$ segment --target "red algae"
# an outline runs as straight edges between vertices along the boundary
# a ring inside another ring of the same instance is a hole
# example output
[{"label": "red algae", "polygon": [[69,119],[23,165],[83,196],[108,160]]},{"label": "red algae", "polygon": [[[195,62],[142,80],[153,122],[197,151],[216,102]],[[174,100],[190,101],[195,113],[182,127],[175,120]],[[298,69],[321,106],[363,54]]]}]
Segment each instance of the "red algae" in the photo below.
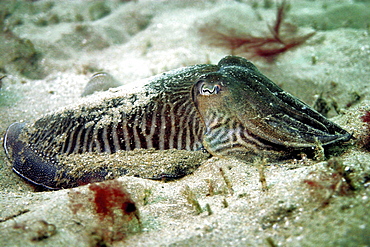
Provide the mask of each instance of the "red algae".
[{"label": "red algae", "polygon": [[135,203],[131,198],[131,196],[124,187],[122,183],[116,180],[105,181],[105,182],[90,184],[86,192],[72,190],[69,194],[70,203],[69,206],[72,212],[79,218],[75,221],[82,225],[86,226],[85,234],[81,234],[94,246],[105,246],[114,242],[124,240],[127,234],[141,231],[141,224],[138,210]]},{"label": "red algae", "polygon": [[107,183],[91,184],[88,189],[94,193],[94,197],[92,201],[95,205],[96,212],[102,220],[108,217],[112,219],[112,221],[115,216],[115,210],[120,210],[123,215],[128,215],[136,211],[136,207],[134,202],[131,199],[129,194],[118,181],[114,180]]},{"label": "red algae", "polygon": [[202,26],[199,30],[200,34],[204,36],[208,41],[212,45],[231,48],[231,55],[242,55],[249,59],[259,57],[271,61],[276,56],[302,44],[308,39],[316,33],[313,32],[300,36],[294,36],[298,28],[291,24],[284,22],[288,6],[284,0],[277,8],[277,14],[275,22],[272,26],[269,26],[270,35],[258,37],[251,34],[237,35],[235,30],[231,29],[224,33],[217,30],[216,25],[210,24]]},{"label": "red algae", "polygon": [[361,116],[361,120],[366,124],[366,129],[364,134],[359,138],[360,140],[360,145],[365,149],[368,151],[370,151],[370,112],[368,109],[363,116]]},{"label": "red algae", "polygon": [[366,111],[365,113],[366,114],[362,116],[361,119],[363,122],[367,123],[369,128],[370,128],[370,111]]},{"label": "red algae", "polygon": [[356,188],[355,182],[352,177],[352,171],[344,166],[343,162],[339,159],[334,158],[327,162],[328,171],[315,171],[310,173],[308,178],[303,180],[303,183],[307,185],[311,190],[312,198],[322,203],[320,207],[326,207],[335,195],[340,196],[347,196],[352,195]]}]

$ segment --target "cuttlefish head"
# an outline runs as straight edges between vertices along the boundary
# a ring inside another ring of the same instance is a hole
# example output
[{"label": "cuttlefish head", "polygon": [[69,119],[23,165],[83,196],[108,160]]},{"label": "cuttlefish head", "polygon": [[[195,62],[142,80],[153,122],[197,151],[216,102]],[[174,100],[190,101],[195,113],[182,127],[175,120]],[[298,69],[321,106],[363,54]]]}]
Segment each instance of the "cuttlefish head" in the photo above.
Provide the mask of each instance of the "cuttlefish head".
[{"label": "cuttlefish head", "polygon": [[218,63],[219,70],[202,75],[194,85],[192,89],[192,99],[205,126],[203,145],[210,153],[220,156],[234,156],[248,159],[257,155],[276,158],[285,156],[295,150],[302,149],[313,149],[317,144],[324,145],[347,140],[352,136],[336,124],[330,121],[301,101],[283,90],[265,76],[250,62],[243,58],[232,56],[227,56]]}]

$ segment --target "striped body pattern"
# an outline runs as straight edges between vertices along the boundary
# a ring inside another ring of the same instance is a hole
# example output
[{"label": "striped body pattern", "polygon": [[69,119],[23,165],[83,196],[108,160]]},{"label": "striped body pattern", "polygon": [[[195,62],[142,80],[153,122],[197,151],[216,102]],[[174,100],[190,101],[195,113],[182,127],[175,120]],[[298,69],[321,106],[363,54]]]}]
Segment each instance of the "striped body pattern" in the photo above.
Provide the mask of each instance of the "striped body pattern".
[{"label": "striped body pattern", "polygon": [[[145,107],[136,107],[130,112],[113,112],[112,114],[98,115],[100,110],[93,111],[93,114],[78,116],[72,111],[64,112],[62,120],[59,114],[44,117],[35,123],[33,127],[36,130],[29,133],[29,143],[36,148],[47,143],[42,152],[49,155],[60,153],[66,154],[92,152],[99,152],[114,153],[120,150],[129,151],[141,148],[147,149],[152,148],[161,150],[170,149],[182,149],[193,151],[201,148],[201,140],[203,133],[203,129],[196,111],[194,107],[184,99],[183,95],[179,93],[178,95],[172,95],[178,97],[178,101],[174,103],[167,102],[158,101],[148,103]],[[122,105],[127,105],[126,101],[120,102],[118,99],[114,104],[109,106],[119,110]],[[56,131],[55,133],[43,131],[46,126],[51,130]]]},{"label": "striped body pattern", "polygon": [[236,154],[248,154],[245,152],[249,151],[251,153],[260,153],[259,149],[262,149],[266,150],[272,148],[269,146],[263,145],[258,139],[252,136],[245,128],[242,124],[230,118],[224,118],[217,116],[219,114],[213,114],[207,117],[212,120],[206,121],[207,131],[204,140],[204,142],[208,144],[207,147],[214,153],[216,153],[222,156],[236,156]]},{"label": "striped body pattern", "polygon": [[[195,151],[204,147],[211,155],[236,157],[247,161],[259,156],[275,159],[284,158],[290,155],[292,151],[315,147],[317,141],[325,145],[350,139],[350,134],[312,109],[307,105],[285,92],[264,76],[248,61],[240,57],[228,56],[221,60],[218,65],[197,65],[175,70],[150,78],[134,93],[127,94],[124,87],[98,100],[94,99],[80,105],[44,116],[32,124],[13,123],[5,133],[4,146],[7,155],[12,163],[14,171],[31,182],[50,188],[63,188],[76,186],[75,182],[56,185],[59,180],[77,180],[63,169],[59,157],[63,155],[69,155],[89,153],[104,153],[108,154],[139,149],[167,150],[172,149]],[[86,172],[85,179],[87,182],[104,180],[110,169]]]}]

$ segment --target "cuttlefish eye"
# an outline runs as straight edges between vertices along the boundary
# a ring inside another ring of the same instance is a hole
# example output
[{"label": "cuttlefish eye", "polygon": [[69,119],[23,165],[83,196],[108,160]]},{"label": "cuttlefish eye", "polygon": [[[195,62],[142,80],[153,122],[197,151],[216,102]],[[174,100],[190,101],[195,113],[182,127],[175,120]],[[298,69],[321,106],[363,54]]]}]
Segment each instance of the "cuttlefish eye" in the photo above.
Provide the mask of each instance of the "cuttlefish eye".
[{"label": "cuttlefish eye", "polygon": [[222,86],[220,82],[209,82],[205,80],[199,80],[197,83],[197,85],[199,92],[200,95],[213,95],[217,94],[222,90]]}]

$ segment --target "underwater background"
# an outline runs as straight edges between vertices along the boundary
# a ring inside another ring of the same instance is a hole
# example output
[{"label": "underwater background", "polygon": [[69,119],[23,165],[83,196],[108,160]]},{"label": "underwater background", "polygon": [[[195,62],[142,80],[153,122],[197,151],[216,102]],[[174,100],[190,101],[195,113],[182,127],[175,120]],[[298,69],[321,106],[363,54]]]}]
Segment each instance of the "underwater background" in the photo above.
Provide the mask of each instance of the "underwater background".
[{"label": "underwater background", "polygon": [[[354,135],[355,139],[344,153],[326,160],[312,160],[303,156],[286,162],[274,163],[259,161],[247,163],[234,159],[211,158],[205,161],[193,174],[171,182],[155,181],[132,177],[123,177],[106,183],[56,191],[42,192],[24,181],[13,172],[3,149],[0,150],[0,239],[3,246],[285,246],[370,246],[369,152],[370,120],[370,1],[338,0],[293,0],[289,1],[255,0],[223,1],[219,0],[187,1],[176,0],[98,1],[0,1],[0,142],[12,122],[32,122],[46,114],[84,101],[86,97],[93,101],[115,88],[123,85],[129,90],[147,78],[177,68],[199,64],[215,64],[226,55],[242,56],[253,62],[260,71],[285,90],[307,103]],[[155,162],[156,157],[145,151],[138,158],[146,162]],[[261,173],[265,175],[268,190],[263,192],[259,179]],[[169,159],[176,159],[181,154],[171,151]],[[97,72],[103,73],[102,77],[92,77]]]}]

